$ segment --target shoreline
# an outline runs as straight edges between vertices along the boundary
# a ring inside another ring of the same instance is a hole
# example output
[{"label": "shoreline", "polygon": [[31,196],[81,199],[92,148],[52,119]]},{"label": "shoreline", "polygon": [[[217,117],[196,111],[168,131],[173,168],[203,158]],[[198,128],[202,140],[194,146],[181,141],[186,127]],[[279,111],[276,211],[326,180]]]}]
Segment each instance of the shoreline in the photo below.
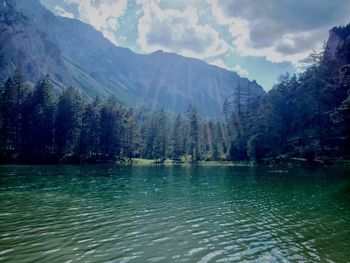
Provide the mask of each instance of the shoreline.
[{"label": "shoreline", "polygon": [[299,158],[287,159],[266,159],[259,162],[247,161],[202,161],[197,161],[193,162],[189,161],[179,161],[175,160],[167,159],[162,162],[152,159],[148,159],[134,158],[129,160],[106,161],[86,162],[0,162],[0,165],[78,165],[109,165],[132,166],[196,166],[219,167],[257,167],[261,166],[280,167],[282,166],[287,167],[326,167],[333,166],[350,167],[350,160],[346,159],[336,159],[328,160],[325,162],[321,162],[313,160],[308,160]]}]

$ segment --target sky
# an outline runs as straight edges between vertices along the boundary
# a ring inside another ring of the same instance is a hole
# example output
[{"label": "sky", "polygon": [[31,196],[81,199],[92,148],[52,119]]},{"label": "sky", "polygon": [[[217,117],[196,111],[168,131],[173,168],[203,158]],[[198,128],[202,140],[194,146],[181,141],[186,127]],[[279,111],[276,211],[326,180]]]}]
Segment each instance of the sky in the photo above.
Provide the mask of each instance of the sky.
[{"label": "sky", "polygon": [[320,51],[328,37],[328,30],[337,25],[347,25],[350,21],[350,0],[39,0],[57,15],[78,19],[89,24],[103,33],[105,37],[118,46],[126,47],[138,53],[149,53],[159,50],[176,53],[186,56],[201,59],[211,64],[236,72],[242,76],[252,80],[256,80],[266,90],[270,90],[280,74],[288,72],[292,74],[302,71],[303,60],[312,52]]}]

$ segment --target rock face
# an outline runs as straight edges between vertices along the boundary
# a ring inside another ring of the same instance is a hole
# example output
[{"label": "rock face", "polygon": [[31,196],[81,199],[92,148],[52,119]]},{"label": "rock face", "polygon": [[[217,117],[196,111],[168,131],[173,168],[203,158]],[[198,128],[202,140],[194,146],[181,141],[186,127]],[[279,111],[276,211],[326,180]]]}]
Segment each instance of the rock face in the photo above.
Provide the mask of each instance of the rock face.
[{"label": "rock face", "polygon": [[329,33],[329,38],[326,45],[327,55],[329,57],[333,59],[335,59],[338,51],[341,47],[342,48],[345,42],[334,30],[330,30]]},{"label": "rock face", "polygon": [[212,117],[221,115],[224,99],[234,92],[239,84],[244,90],[249,89],[251,97],[264,96],[265,92],[256,82],[241,77],[235,73],[206,63],[200,60],[184,57],[176,54],[159,51],[148,55],[137,54],[126,48],[118,47],[103,37],[102,33],[77,20],[56,16],[42,6],[38,0],[15,0],[16,5],[1,5],[1,19],[8,16],[20,16],[22,19],[12,19],[9,25],[5,20],[1,20],[0,30],[0,75],[2,80],[9,76],[19,61],[23,65],[29,80],[34,82],[44,75],[49,73],[57,88],[61,89],[66,86],[73,85],[90,97],[98,95],[103,98],[109,95],[114,95],[122,102],[131,106],[140,106],[163,107],[167,110],[179,113],[185,112],[187,105],[191,103],[196,106],[201,114],[207,117]]},{"label": "rock face", "polygon": [[24,65],[27,73],[31,78],[36,79],[40,78],[42,72],[55,72],[55,67],[60,68],[64,68],[64,65],[59,48],[47,39],[47,37],[30,25],[29,20],[22,14],[13,9],[12,5],[3,3],[5,4],[1,6],[0,28],[1,58],[1,79],[3,80],[16,65],[19,62]]},{"label": "rock face", "polygon": [[330,59],[338,59],[339,61],[339,54],[337,53],[342,52],[343,48],[344,50],[345,45],[349,45],[350,41],[350,23],[349,25],[342,27],[336,27],[332,28],[329,32],[329,38],[328,38],[325,50],[325,56]]}]

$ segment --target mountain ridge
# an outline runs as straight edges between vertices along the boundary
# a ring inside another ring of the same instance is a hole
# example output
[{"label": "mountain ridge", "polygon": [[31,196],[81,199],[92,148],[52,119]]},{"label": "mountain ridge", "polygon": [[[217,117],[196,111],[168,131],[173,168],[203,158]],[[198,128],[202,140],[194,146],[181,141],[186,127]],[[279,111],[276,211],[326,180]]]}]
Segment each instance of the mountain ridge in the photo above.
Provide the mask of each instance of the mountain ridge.
[{"label": "mountain ridge", "polygon": [[[37,81],[40,75],[50,74],[55,84],[60,90],[69,85],[75,86],[90,98],[96,95],[103,97],[114,95],[122,102],[127,105],[139,107],[145,106],[156,107],[163,107],[167,110],[183,114],[188,104],[194,104],[203,116],[210,117],[220,116],[222,112],[222,106],[225,98],[234,92],[238,85],[247,90],[255,97],[264,96],[265,92],[256,82],[240,77],[237,73],[208,64],[200,60],[186,57],[173,53],[159,51],[148,54],[138,54],[127,48],[118,47],[103,37],[102,33],[94,29],[89,25],[74,19],[56,16],[48,10],[37,0],[15,0],[16,5],[15,10],[28,18],[28,26],[24,22],[19,28],[38,32],[34,37],[30,35],[23,36],[53,47],[59,51],[55,56],[48,56],[52,64],[41,63],[33,76],[31,70],[25,70],[32,82]],[[15,45],[11,48],[27,55],[28,51],[25,47]],[[37,64],[35,58],[29,58],[25,63],[32,68]],[[12,61],[21,63],[20,56],[13,56]],[[6,76],[9,70],[5,67],[0,71]],[[37,56],[46,57],[45,49]],[[7,37],[15,38],[16,34]]]}]

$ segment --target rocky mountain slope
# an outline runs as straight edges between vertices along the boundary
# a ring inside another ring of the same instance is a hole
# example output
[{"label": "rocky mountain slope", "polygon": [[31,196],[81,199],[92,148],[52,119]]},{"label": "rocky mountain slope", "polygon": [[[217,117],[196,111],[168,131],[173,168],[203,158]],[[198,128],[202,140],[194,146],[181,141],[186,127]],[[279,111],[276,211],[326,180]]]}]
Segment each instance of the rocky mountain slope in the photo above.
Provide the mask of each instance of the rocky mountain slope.
[{"label": "rocky mountain slope", "polygon": [[197,106],[201,114],[208,117],[217,116],[221,114],[224,99],[235,91],[239,84],[244,90],[249,89],[251,96],[264,96],[264,90],[255,82],[241,77],[236,73],[211,65],[199,60],[161,51],[145,55],[135,53],[128,49],[116,46],[103,37],[102,33],[77,20],[56,16],[42,6],[38,0],[5,0],[0,5],[0,76],[2,81],[12,73],[16,64],[21,63],[30,81],[35,82],[48,72],[59,90],[68,85],[73,85],[90,97],[97,95],[103,97],[114,95],[122,102],[128,105],[140,107],[141,106],[164,107],[166,110],[183,113],[189,103]]}]

